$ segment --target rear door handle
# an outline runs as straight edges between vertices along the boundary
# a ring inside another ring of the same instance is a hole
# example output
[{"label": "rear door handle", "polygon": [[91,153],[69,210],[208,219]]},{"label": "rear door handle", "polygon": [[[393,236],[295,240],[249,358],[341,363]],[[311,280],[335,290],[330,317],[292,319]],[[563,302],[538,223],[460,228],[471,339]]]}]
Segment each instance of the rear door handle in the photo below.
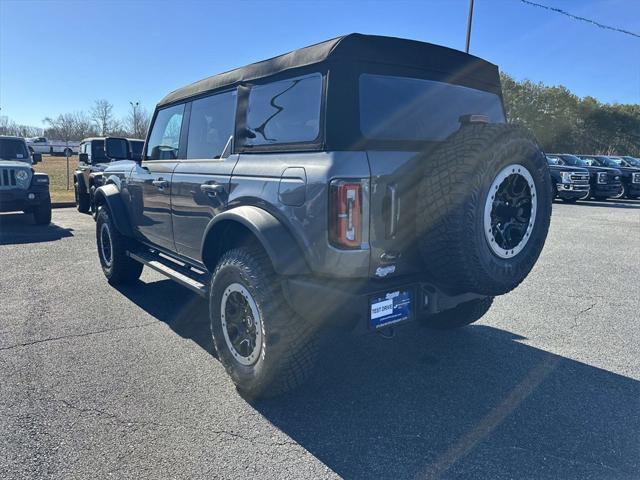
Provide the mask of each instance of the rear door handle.
[{"label": "rear door handle", "polygon": [[157,180],[151,181],[153,182],[151,183],[159,189],[163,189],[168,186],[169,186],[169,182],[165,180],[161,179]]},{"label": "rear door handle", "polygon": [[205,193],[216,194],[221,192],[224,190],[224,186],[221,184],[202,184],[200,187],[201,191]]}]

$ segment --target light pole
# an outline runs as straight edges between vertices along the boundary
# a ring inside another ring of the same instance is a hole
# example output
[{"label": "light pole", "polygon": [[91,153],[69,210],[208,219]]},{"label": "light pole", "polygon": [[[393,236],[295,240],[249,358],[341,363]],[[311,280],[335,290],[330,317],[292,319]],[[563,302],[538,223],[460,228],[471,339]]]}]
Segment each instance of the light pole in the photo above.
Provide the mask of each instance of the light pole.
[{"label": "light pole", "polygon": [[470,0],[469,5],[468,19],[467,26],[466,41],[466,45],[465,52],[467,53],[469,52],[470,40],[472,24],[473,10],[474,4],[474,0]]},{"label": "light pole", "polygon": [[139,101],[131,101],[129,102],[132,107],[132,121],[133,133],[135,137],[138,137],[138,126],[137,109],[139,106]]}]

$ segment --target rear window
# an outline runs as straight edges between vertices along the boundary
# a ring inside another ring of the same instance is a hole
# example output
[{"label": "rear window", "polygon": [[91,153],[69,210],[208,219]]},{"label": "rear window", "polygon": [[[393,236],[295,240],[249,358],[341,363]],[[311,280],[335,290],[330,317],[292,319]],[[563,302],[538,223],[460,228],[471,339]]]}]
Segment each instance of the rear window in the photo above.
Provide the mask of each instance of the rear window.
[{"label": "rear window", "polygon": [[479,114],[487,116],[492,123],[503,123],[505,118],[501,100],[499,96],[493,93],[448,83],[414,78],[367,74],[361,74],[359,82],[360,114],[360,128],[363,135],[369,139],[393,141],[442,141],[460,127],[459,119],[462,115]]},{"label": "rear window", "polygon": [[0,139],[0,158],[8,160],[17,160],[26,162],[30,162],[29,153],[25,145],[24,141],[11,139]]},{"label": "rear window", "polygon": [[308,142],[316,140],[319,135],[322,92],[322,77],[319,73],[289,79],[252,87],[250,91],[247,112],[247,121],[248,135],[245,144],[251,146]]}]

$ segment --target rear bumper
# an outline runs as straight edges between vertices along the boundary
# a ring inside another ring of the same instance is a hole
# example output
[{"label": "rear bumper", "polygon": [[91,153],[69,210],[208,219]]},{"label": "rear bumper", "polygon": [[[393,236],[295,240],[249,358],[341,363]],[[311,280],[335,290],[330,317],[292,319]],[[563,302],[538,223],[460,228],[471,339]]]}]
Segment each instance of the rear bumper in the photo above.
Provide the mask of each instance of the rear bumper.
[{"label": "rear bumper", "polygon": [[48,187],[44,185],[44,188],[38,187],[33,187],[29,189],[20,189],[0,190],[0,212],[22,211],[23,210],[38,206],[42,203],[48,201],[50,198]]},{"label": "rear bumper", "polygon": [[470,293],[455,295],[448,294],[423,278],[416,276],[407,276],[383,280],[362,279],[358,280],[338,280],[307,276],[298,276],[294,277],[285,277],[283,286],[286,298],[291,308],[303,318],[326,326],[354,329],[359,332],[365,332],[371,330],[368,326],[371,299],[394,290],[408,290],[412,292],[414,317],[432,314],[453,308],[459,304],[487,296]]}]

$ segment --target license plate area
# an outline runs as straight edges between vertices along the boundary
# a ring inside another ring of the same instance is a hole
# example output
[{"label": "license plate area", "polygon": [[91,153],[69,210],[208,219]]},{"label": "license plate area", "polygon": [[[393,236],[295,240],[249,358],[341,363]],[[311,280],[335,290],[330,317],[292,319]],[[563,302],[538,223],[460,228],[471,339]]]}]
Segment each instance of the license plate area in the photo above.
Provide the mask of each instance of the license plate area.
[{"label": "license plate area", "polygon": [[382,328],[412,320],[414,317],[414,303],[415,293],[413,288],[403,288],[375,294],[369,298],[369,309],[368,322],[369,328],[376,330]]}]

